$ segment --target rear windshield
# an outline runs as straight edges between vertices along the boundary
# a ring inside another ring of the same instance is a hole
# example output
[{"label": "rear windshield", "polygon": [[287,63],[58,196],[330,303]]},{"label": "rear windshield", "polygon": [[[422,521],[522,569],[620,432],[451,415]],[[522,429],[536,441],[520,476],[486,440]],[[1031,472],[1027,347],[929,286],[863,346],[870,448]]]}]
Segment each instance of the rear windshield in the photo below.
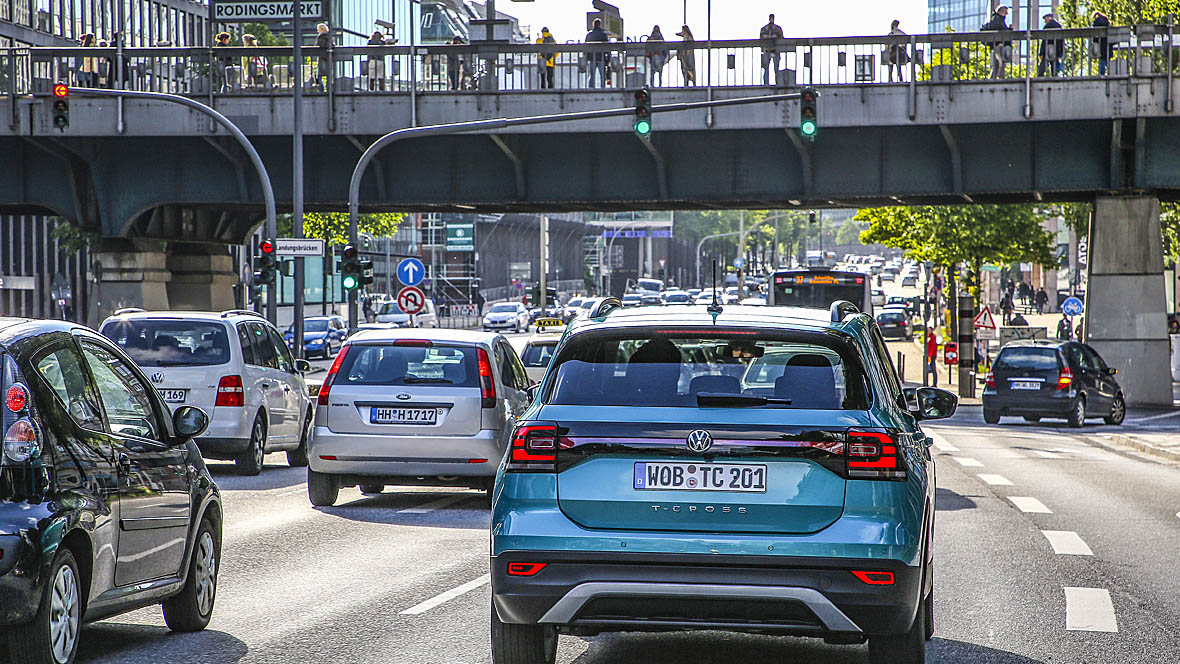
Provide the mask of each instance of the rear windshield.
[{"label": "rear windshield", "polygon": [[1023,369],[1058,370],[1058,357],[1056,351],[1051,348],[1019,347],[1013,347],[1002,350],[994,364],[993,369]]},{"label": "rear windshield", "polygon": [[350,348],[339,370],[335,384],[392,386],[437,385],[472,387],[478,386],[478,362],[475,349],[470,347],[430,346],[357,345]]},{"label": "rear windshield", "polygon": [[878,322],[885,323],[896,323],[905,320],[906,316],[901,313],[892,312],[888,313],[883,313],[878,315],[877,318]]},{"label": "rear windshield", "polygon": [[112,321],[103,326],[102,333],[117,344],[140,366],[203,366],[224,364],[230,361],[230,351],[226,327],[220,323],[183,320],[140,319]]},{"label": "rear windshield", "polygon": [[382,305],[382,306],[378,313],[381,314],[399,314],[403,313],[396,301],[389,301]]},{"label": "rear windshield", "polygon": [[[304,321],[304,332],[325,332],[328,328],[328,321],[325,319],[310,319]],[[286,334],[294,334],[294,327],[292,323],[287,329]]]},{"label": "rear windshield", "polygon": [[578,298],[568,301],[566,306],[571,308],[578,307],[582,303],[582,299]]},{"label": "rear windshield", "polygon": [[[701,336],[700,329],[680,334],[675,331],[651,333],[636,330],[625,334],[586,335],[572,339],[557,361],[555,376],[546,388],[548,403],[565,405],[675,406],[688,407],[717,406],[839,410],[860,410],[866,408],[866,387],[858,364],[850,350],[825,337],[806,335],[797,339],[777,331],[720,331]],[[723,403],[717,401],[723,396],[731,398]],[[705,402],[698,399],[700,394],[707,395]]]},{"label": "rear windshield", "polygon": [[666,302],[671,303],[684,303],[689,301],[691,297],[688,293],[681,293],[679,294],[674,294],[666,296]]}]

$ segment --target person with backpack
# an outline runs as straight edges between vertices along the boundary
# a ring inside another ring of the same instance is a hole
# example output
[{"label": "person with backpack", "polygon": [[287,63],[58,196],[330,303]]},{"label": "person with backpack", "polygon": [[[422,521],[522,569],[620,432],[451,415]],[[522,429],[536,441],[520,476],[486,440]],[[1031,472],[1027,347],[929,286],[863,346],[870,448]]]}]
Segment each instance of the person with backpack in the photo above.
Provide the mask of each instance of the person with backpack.
[{"label": "person with backpack", "polygon": [[[550,89],[554,88],[555,80],[555,63],[556,51],[551,48],[543,48],[538,55],[538,71],[540,79],[540,87],[543,89]],[[555,39],[547,27],[543,27],[541,31],[541,35],[535,42],[540,45],[551,44],[557,44]]]},{"label": "person with backpack", "polygon": [[[1099,76],[1106,76],[1108,69],[1109,61],[1111,57],[1112,53],[1108,37],[1103,30],[1103,36],[1099,37],[1094,37],[1091,43],[1091,57],[1098,59]],[[1100,12],[1096,10],[1093,14],[1092,28],[1110,28],[1111,24],[1109,18]]]},{"label": "person with backpack", "polygon": [[890,44],[887,50],[888,61],[889,82],[893,82],[893,72],[896,67],[898,82],[904,82],[902,70],[902,66],[909,63],[910,58],[905,44],[902,40],[908,35],[899,28],[899,21],[895,19],[892,21],[889,33],[890,38]]},{"label": "person with backpack", "polygon": [[[1006,65],[1012,58],[1012,41],[997,40],[991,43],[991,63],[990,78],[1004,78],[1006,74]],[[1005,21],[1010,9],[1005,5],[1000,5],[995,9],[990,21],[981,27],[981,31],[1011,32],[1011,29]]]}]

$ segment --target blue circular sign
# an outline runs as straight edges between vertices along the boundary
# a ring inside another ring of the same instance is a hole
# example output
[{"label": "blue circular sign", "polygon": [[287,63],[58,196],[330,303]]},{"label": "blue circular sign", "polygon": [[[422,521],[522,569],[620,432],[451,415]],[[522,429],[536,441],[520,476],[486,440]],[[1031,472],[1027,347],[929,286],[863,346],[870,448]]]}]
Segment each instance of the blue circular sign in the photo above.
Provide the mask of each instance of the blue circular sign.
[{"label": "blue circular sign", "polygon": [[733,261],[733,266],[738,269],[741,269],[745,263],[744,258],[740,257],[736,257]]},{"label": "blue circular sign", "polygon": [[1081,315],[1084,310],[1084,306],[1082,300],[1076,297],[1069,297],[1062,303],[1062,310],[1066,315],[1073,316]]},{"label": "blue circular sign", "polygon": [[406,287],[411,287],[416,286],[422,282],[425,275],[425,269],[422,261],[416,258],[406,258],[399,263],[396,270],[399,281]]}]

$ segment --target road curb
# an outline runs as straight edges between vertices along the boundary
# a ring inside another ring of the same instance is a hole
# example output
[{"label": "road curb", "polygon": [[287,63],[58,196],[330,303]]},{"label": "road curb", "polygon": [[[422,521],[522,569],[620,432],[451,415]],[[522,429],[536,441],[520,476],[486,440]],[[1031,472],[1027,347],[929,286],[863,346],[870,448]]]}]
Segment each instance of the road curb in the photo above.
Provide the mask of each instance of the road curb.
[{"label": "road curb", "polygon": [[1180,462],[1180,452],[1165,449],[1147,442],[1125,434],[1115,434],[1106,439],[1112,444],[1120,446],[1130,448],[1143,453],[1173,461]]}]

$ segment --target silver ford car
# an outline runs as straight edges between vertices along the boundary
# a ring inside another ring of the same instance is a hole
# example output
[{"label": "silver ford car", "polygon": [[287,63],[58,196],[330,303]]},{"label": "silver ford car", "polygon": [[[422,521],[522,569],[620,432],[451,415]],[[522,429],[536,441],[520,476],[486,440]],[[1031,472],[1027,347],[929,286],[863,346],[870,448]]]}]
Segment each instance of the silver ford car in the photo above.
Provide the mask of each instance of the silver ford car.
[{"label": "silver ford car", "polygon": [[459,486],[490,490],[516,417],[527,407],[529,379],[515,350],[502,336],[492,333],[442,329],[385,329],[361,331],[349,339],[337,356],[319,392],[312,438],[309,447],[308,497],[315,506],[333,505],[341,487],[360,486],[364,493],[380,493],[386,485],[420,485]]}]

